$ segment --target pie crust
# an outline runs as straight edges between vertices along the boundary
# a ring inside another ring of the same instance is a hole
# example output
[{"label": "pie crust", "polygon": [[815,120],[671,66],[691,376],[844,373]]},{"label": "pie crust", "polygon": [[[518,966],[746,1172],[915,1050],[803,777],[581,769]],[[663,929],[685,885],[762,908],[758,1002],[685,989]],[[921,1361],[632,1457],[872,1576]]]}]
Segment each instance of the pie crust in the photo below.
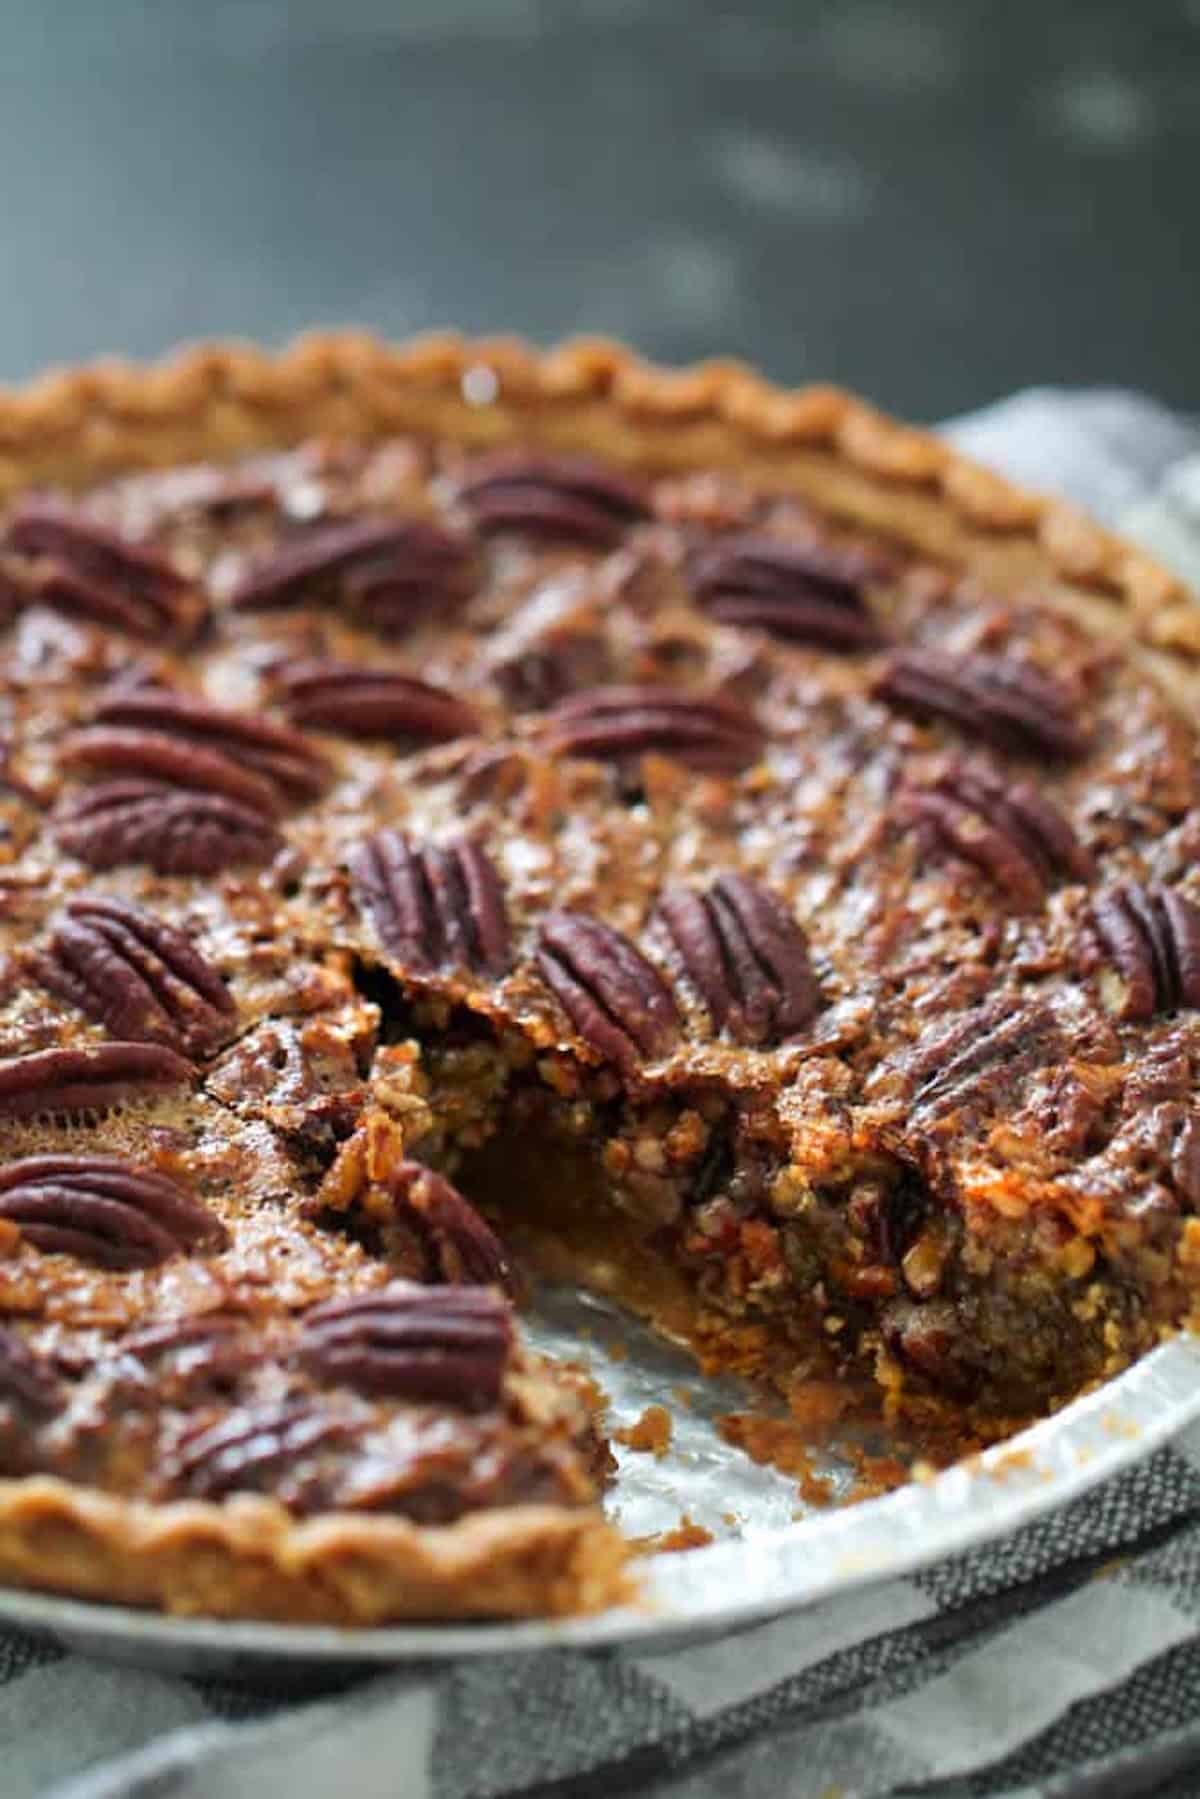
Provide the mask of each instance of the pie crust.
[{"label": "pie crust", "polygon": [[[409,435],[484,453],[515,444],[665,475],[729,474],[747,489],[797,497],[829,520],[901,547],[920,561],[961,570],[998,600],[1036,598],[1152,674],[1194,716],[1200,614],[1176,577],[1067,506],[1020,491],[930,435],[890,421],[859,400],[826,386],[782,392],[738,364],[720,362],[678,371],[656,370],[608,342],[580,341],[540,354],[518,342],[438,336],[395,347],[349,332],[306,337],[277,356],[239,345],[197,347],[153,368],[111,363],[51,374],[0,399],[0,501],[46,486],[81,491],[130,473],[231,460],[313,441],[372,443]],[[150,1503],[39,1474],[0,1482],[0,1579],[180,1613],[375,1624],[394,1619],[530,1615],[600,1610],[630,1593],[627,1547],[594,1505],[510,1504],[433,1524],[341,1511],[298,1520],[284,1505],[257,1495]]]}]

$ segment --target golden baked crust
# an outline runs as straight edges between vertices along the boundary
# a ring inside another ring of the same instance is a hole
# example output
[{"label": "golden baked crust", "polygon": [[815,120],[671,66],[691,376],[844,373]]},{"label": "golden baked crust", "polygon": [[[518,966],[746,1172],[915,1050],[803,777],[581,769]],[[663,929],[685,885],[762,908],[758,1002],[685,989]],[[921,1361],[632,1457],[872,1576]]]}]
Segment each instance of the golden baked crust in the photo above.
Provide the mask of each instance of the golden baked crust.
[{"label": "golden baked crust", "polygon": [[40,1476],[0,1483],[0,1576],[15,1584],[191,1615],[369,1626],[402,1619],[485,1618],[580,1614],[603,1610],[629,1594],[626,1544],[595,1512],[523,1505],[472,1515],[443,1526],[419,1526],[398,1518],[365,1519],[334,1514],[298,1524],[281,1506],[246,1495],[218,1505],[201,1502],[148,1505]]},{"label": "golden baked crust", "polygon": [[[318,438],[357,441],[413,433],[480,450],[519,441],[661,472],[731,471],[750,487],[800,495],[830,517],[863,527],[972,574],[998,595],[1027,593],[1085,619],[1092,632],[1133,646],[1176,691],[1191,692],[1200,621],[1180,582],[1150,560],[1063,505],[1023,493],[926,434],[895,424],[850,396],[823,387],[785,394],[733,363],[673,372],[651,369],[614,345],[586,341],[540,355],[510,340],[471,343],[445,336],[393,348],[360,333],[309,337],[276,357],[242,346],[199,348],[148,370],[113,364],[50,376],[0,399],[0,498],[46,483],[83,488],[116,474],[201,460],[221,460]],[[184,1612],[374,1623],[393,1618],[532,1614],[598,1609],[625,1593],[625,1548],[595,1511],[562,1507],[506,1507],[439,1526],[338,1514],[298,1523],[278,1504],[246,1498],[154,1506],[37,1477],[0,1483],[0,1577]]]},{"label": "golden baked crust", "polygon": [[199,346],[152,367],[105,361],[84,369],[50,372],[22,389],[0,394],[0,497],[45,481],[82,485],[122,471],[232,456],[321,436],[364,439],[414,430],[481,448],[521,439],[667,469],[725,468],[804,494],[829,510],[942,554],[960,551],[990,580],[994,570],[1020,580],[1051,574],[1062,584],[1126,603],[1139,636],[1151,644],[1200,654],[1200,627],[1182,582],[1151,559],[1065,503],[1021,490],[932,435],[892,421],[849,393],[825,385],[783,391],[736,362],[718,361],[680,370],[656,369],[614,343],[584,338],[541,354],[512,338],[471,340],[438,334],[393,347],[364,332],[305,335],[278,355],[238,344]]}]

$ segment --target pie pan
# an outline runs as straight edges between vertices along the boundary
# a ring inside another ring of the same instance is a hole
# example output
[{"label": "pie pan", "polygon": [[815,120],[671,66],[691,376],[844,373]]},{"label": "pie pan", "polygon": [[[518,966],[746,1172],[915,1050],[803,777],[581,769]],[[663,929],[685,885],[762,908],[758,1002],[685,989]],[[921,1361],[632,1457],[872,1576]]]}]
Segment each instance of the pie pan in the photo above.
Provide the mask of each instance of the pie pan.
[{"label": "pie pan", "polygon": [[[568,1648],[649,1653],[694,1642],[890,1580],[1010,1534],[1068,1503],[1138,1462],[1200,1418],[1200,1342],[1184,1337],[1163,1345],[1109,1384],[973,1461],[882,1497],[743,1538],[645,1559],[642,1603],[572,1620],[417,1624],[361,1629],[172,1617],[10,1588],[0,1590],[0,1620],[46,1637],[69,1650],[163,1672],[297,1687],[396,1662]],[[685,1479],[677,1493],[681,1508],[691,1503]]]},{"label": "pie pan", "polygon": [[[781,394],[736,365],[717,364],[672,374],[649,369],[613,346],[585,342],[539,357],[508,341],[467,344],[448,337],[390,349],[362,335],[309,338],[277,358],[229,346],[189,352],[156,370],[112,366],[48,377],[23,393],[0,397],[0,494],[51,485],[86,487],[110,477],[201,460],[214,464],[311,441],[378,441],[411,431],[483,456],[517,439],[536,448],[540,469],[563,457],[551,479],[550,508],[580,521],[578,453],[690,476],[704,470],[734,474],[752,490],[796,492],[827,514],[935,562],[965,569],[989,592],[1015,596],[1039,583],[1072,625],[1102,620],[1102,634],[1128,640],[1172,696],[1190,698],[1200,629],[1189,597],[1176,580],[1144,556],[1063,506],[1020,493],[932,438],[887,421],[858,401],[828,388]],[[781,1488],[768,1482],[737,1508],[738,1539],[641,1559],[637,1599],[586,1618],[524,1623],[389,1624],[351,1630],[306,1623],[209,1622],[13,1591],[2,1596],[5,1616],[100,1652],[245,1673],[286,1659],[299,1672],[327,1665],[527,1646],[645,1643],[719,1629],[820,1600],[860,1583],[888,1578],[1013,1528],[1114,1473],[1188,1423],[1196,1410],[1197,1349],[1189,1337],[1171,1338],[1042,1423],[965,1464],[881,1498],[781,1524]],[[135,1568],[145,1512],[35,1485],[30,1496],[8,1481],[1,1497],[19,1576],[51,1586],[55,1521],[112,1556],[122,1584],[91,1589],[158,1596]],[[1189,960],[1200,915],[1175,891],[1145,888],[1136,918],[1121,897],[1122,951],[1143,977],[1139,1019],[1197,1004],[1192,990],[1200,976]],[[1016,873],[1041,898],[1060,874],[1086,886],[1074,848],[1026,784],[990,789],[956,766],[923,791],[925,824],[952,808],[986,810],[987,794],[1000,792],[1010,830],[1047,865]],[[1019,753],[1078,759],[1087,744],[1038,672],[983,656],[978,664],[1004,691],[982,691],[982,714],[1010,748],[1013,728],[1025,737]],[[188,1488],[206,1502],[177,1516],[182,1534],[171,1550],[181,1565],[188,1542],[208,1541],[248,1570],[264,1544],[282,1589],[297,1576],[298,1559],[321,1535],[295,1530],[287,1517],[238,1523],[199,1488]],[[894,658],[869,695],[908,708],[925,703],[931,671],[950,688],[933,708],[965,728],[975,695],[957,690],[937,649]],[[647,1480],[627,1458],[613,1504],[625,1532],[637,1536],[642,1501],[655,1497],[689,1513],[704,1481],[670,1462]],[[986,1020],[978,1014],[988,1081],[1011,1055],[1043,1071],[1068,1054],[1045,1016],[1005,1037],[1003,1008]],[[324,1574],[347,1551],[382,1573],[404,1534],[330,1508]],[[715,1487],[736,1477],[718,1442],[719,1395],[702,1387],[689,1451]],[[582,1016],[571,958],[579,943],[559,923],[557,940],[541,925],[540,965],[574,1024]],[[616,1405],[654,1396],[664,1375],[650,1345],[640,1343],[626,1374],[604,1373]],[[1139,1352],[1186,1309],[1178,1303],[1171,1319],[1148,1318],[1128,1339],[1107,1337],[1105,1373]],[[1189,1118],[1181,1138],[1178,1212],[1192,1212],[1198,1128]],[[572,1320],[560,1314],[534,1320],[532,1342],[559,1353],[576,1346]],[[724,700],[702,720],[708,753],[728,757],[731,708]],[[801,942],[805,1000],[774,1048],[795,1040],[820,1009]],[[490,468],[475,494],[480,506],[511,505],[512,472]],[[914,1349],[902,1334],[896,1356],[922,1376],[943,1351],[918,1332]],[[1200,1259],[1200,1225],[1193,1215],[1179,1228],[1180,1287]],[[442,1547],[420,1527],[409,1534],[434,1581],[447,1579]],[[1074,1212],[1071,1279],[1086,1279],[1095,1259]],[[328,1332],[286,1353],[329,1373]],[[865,563],[852,579],[835,546],[825,587],[869,582]],[[979,1067],[962,1038],[946,1051],[955,1069],[961,1056],[970,1091]],[[978,860],[975,871],[1015,880],[1013,856]],[[725,1051],[710,1048],[724,1028],[716,997],[705,999],[712,1017],[708,1070]],[[741,890],[737,928],[750,931],[757,899]],[[612,475],[602,502],[638,506]],[[504,1521],[461,1541],[496,1544]],[[239,777],[239,794],[262,788],[254,766]],[[218,1236],[191,1207],[185,1230]],[[536,1575],[515,1610],[537,1611]],[[633,950],[641,981],[660,979],[640,951]],[[926,1050],[927,1070],[913,1077],[919,1097],[937,1065]],[[584,493],[582,517],[594,529],[595,493]],[[23,528],[41,535],[33,547],[45,549],[46,516]],[[1096,1369],[1061,1374],[1069,1392]],[[562,1517],[547,1524],[548,1539],[563,1545]],[[389,1617],[417,1609],[401,1591]],[[126,712],[145,705],[143,692],[119,699]],[[471,1617],[470,1586],[453,1614]],[[167,693],[167,709],[189,706],[196,701]],[[830,1451],[829,1479],[837,1491],[838,1453]],[[794,1000],[780,976],[779,1005]],[[694,711],[697,694],[672,699]],[[1007,629],[998,612],[986,629]],[[757,601],[756,624],[772,612]],[[83,790],[84,811],[97,790]]]}]

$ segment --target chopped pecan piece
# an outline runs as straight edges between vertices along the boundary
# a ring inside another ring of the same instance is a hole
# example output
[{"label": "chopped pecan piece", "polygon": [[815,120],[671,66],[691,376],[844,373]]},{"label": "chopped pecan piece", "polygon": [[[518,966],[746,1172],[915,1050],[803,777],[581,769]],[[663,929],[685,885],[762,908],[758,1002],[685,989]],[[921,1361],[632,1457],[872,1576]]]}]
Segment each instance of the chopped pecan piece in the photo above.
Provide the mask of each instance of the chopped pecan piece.
[{"label": "chopped pecan piece", "polygon": [[881,1191],[877,1224],[878,1246],[881,1254],[890,1262],[899,1267],[926,1222],[930,1208],[930,1196],[925,1186],[913,1170],[905,1168],[899,1173],[893,1185]]},{"label": "chopped pecan piece", "polygon": [[370,1396],[445,1402],[469,1410],[483,1410],[497,1403],[513,1340],[510,1307],[487,1286],[428,1287],[396,1282],[374,1292],[320,1306],[306,1314],[298,1355],[306,1370],[329,1383],[347,1385]]},{"label": "chopped pecan piece", "polygon": [[248,1330],[245,1318],[229,1313],[209,1312],[152,1325],[123,1335],[114,1346],[121,1358],[139,1363],[141,1381],[152,1385],[164,1403],[191,1405],[199,1398],[210,1398],[215,1391],[228,1391],[231,1383],[262,1362],[270,1350],[261,1326]]},{"label": "chopped pecan piece", "polygon": [[203,612],[185,577],[164,556],[122,536],[60,500],[49,497],[28,497],[10,519],[5,536],[6,547],[30,560],[16,578],[33,597],[53,608],[146,638],[174,637],[194,631]]},{"label": "chopped pecan piece", "polygon": [[241,610],[257,610],[299,603],[312,592],[330,592],[367,623],[392,635],[411,629],[434,610],[442,616],[468,596],[471,585],[472,558],[469,544],[426,519],[364,519],[322,527],[285,544],[249,566],[232,593],[231,604]]},{"label": "chopped pecan piece", "polygon": [[1067,1052],[1063,1035],[1050,1008],[1039,1002],[1022,1003],[1012,995],[1002,995],[947,1028],[937,1026],[920,1041],[905,1066],[906,1083],[914,1111],[935,1119],[958,1109],[986,1107],[1005,1091],[1014,1092],[1032,1071],[1062,1059]]},{"label": "chopped pecan piece", "polygon": [[1072,716],[1068,697],[1054,679],[1012,658],[980,654],[957,656],[936,650],[913,649],[896,652],[875,684],[876,695],[902,711],[943,719],[1005,751],[1070,759],[1085,752],[1088,740]]},{"label": "chopped pecan piece", "polygon": [[493,667],[493,677],[505,701],[516,711],[542,711],[568,694],[602,681],[612,672],[613,664],[608,644],[600,632],[564,632],[547,636],[545,641],[509,651],[504,643],[499,641]]},{"label": "chopped pecan piece", "polygon": [[369,913],[383,946],[404,965],[422,972],[448,966],[464,966],[483,974],[503,974],[509,961],[509,932],[503,889],[493,862],[482,847],[468,838],[442,846],[414,847],[399,831],[384,830],[367,839],[351,856],[349,865],[356,897]]},{"label": "chopped pecan piece", "polygon": [[998,889],[1020,907],[1037,907],[1056,876],[1086,882],[1095,872],[1093,860],[1063,816],[1027,781],[1011,782],[981,763],[954,762],[927,785],[913,787],[901,800],[903,814],[938,844],[978,867]]},{"label": "chopped pecan piece", "polygon": [[58,1407],[61,1399],[59,1383],[49,1365],[29,1347],[16,1331],[0,1326],[0,1404],[6,1404],[34,1417],[51,1415]]},{"label": "chopped pecan piece", "polygon": [[26,597],[24,590],[0,561],[0,628],[7,629],[18,616]]},{"label": "chopped pecan piece", "polygon": [[538,939],[537,963],[543,978],[584,1040],[626,1073],[635,1073],[643,1060],[666,1055],[678,1038],[679,1020],[672,993],[657,970],[623,934],[608,924],[578,913],[562,912],[549,915],[544,921]]},{"label": "chopped pecan piece", "polygon": [[957,1399],[967,1399],[978,1382],[980,1373],[972,1358],[970,1341],[951,1300],[937,1300],[924,1303],[902,1300],[889,1306],[881,1317],[882,1336],[886,1347],[899,1362],[927,1380],[933,1387]]},{"label": "chopped pecan piece", "polygon": [[101,1266],[120,1269],[152,1266],[187,1248],[222,1248],[229,1240],[223,1224],[182,1186],[155,1171],[107,1156],[47,1156],[22,1159],[0,1169],[0,1217],[18,1226],[23,1237],[41,1251],[68,1253]]},{"label": "chopped pecan piece", "polygon": [[232,1034],[237,1010],[221,978],[182,931],[156,916],[120,900],[85,898],[71,903],[44,947],[30,955],[26,962],[41,984],[125,1040],[162,1043],[191,1057],[209,1054]]},{"label": "chopped pecan piece", "polygon": [[143,780],[104,782],[73,795],[58,810],[53,828],[61,848],[97,870],[144,861],[161,874],[210,874],[241,864],[260,864],[272,860],[284,843],[271,821],[260,812],[218,794],[174,788]]},{"label": "chopped pecan piece", "polygon": [[477,529],[484,533],[512,530],[576,541],[603,548],[615,545],[629,526],[650,516],[647,495],[636,481],[603,464],[578,455],[531,455],[506,451],[477,460],[460,486],[460,495]]},{"label": "chopped pecan piece", "polygon": [[686,972],[702,999],[718,1032],[725,1030],[738,1042],[761,1045],[785,1039],[807,1029],[822,1004],[804,934],[784,904],[772,893],[741,874],[721,875],[706,895],[685,887],[668,888],[660,899],[660,914]]},{"label": "chopped pecan piece", "polygon": [[612,677],[615,658],[605,630],[605,609],[585,576],[543,582],[492,637],[488,658],[494,681],[513,710],[544,710],[570,693],[601,684]]},{"label": "chopped pecan piece", "polygon": [[1188,1211],[1192,1213],[1200,1212],[1200,1115],[1194,1110],[1187,1110],[1175,1122],[1171,1155],[1171,1177],[1175,1192]]},{"label": "chopped pecan piece", "polygon": [[473,1205],[447,1179],[420,1163],[405,1160],[395,1169],[389,1185],[401,1211],[424,1238],[433,1269],[443,1281],[453,1284],[497,1285],[511,1294],[517,1287],[514,1272],[501,1242]]},{"label": "chopped pecan piece", "polygon": [[403,1133],[386,1114],[374,1113],[344,1142],[320,1187],[306,1206],[307,1215],[325,1222],[356,1213],[356,1221],[378,1229],[378,1246],[400,1274],[422,1281],[498,1285],[515,1297],[522,1285],[501,1243],[473,1205],[445,1178],[404,1155]]},{"label": "chopped pecan piece", "polygon": [[700,771],[735,772],[756,761],[763,748],[763,733],[753,713],[724,696],[681,691],[665,686],[611,685],[572,695],[544,716],[543,731],[548,749],[553,753],[604,760],[631,758],[647,751],[668,755]]},{"label": "chopped pecan piece", "polygon": [[321,660],[291,665],[280,672],[276,681],[281,699],[293,719],[307,728],[356,737],[386,739],[401,744],[440,742],[476,732],[479,721],[474,709],[446,690],[398,670]]},{"label": "chopped pecan piece", "polygon": [[[1161,1200],[1170,1196],[1172,1210],[1194,1214],[1200,1211],[1200,1113],[1188,1102],[1169,1101],[1138,1111],[1122,1123],[1093,1167],[1107,1165],[1107,1172],[1117,1178],[1123,1195],[1131,1196],[1151,1183],[1149,1191]],[[1086,1184],[1092,1171],[1086,1164],[1080,1169],[1081,1184]]]},{"label": "chopped pecan piece", "polygon": [[1133,1021],[1145,1021],[1161,1011],[1200,1007],[1200,909],[1176,890],[1168,887],[1124,882],[1095,896],[1091,916],[1098,936],[1115,963],[1123,985],[1116,1009],[1120,1017]]},{"label": "chopped pecan piece", "polygon": [[234,1492],[259,1490],[268,1478],[274,1486],[285,1471],[289,1473],[329,1448],[342,1446],[357,1433],[355,1421],[317,1408],[308,1398],[299,1397],[238,1408],[217,1423],[187,1430],[173,1453],[164,1459],[163,1474],[166,1491],[181,1491],[214,1501]]},{"label": "chopped pecan piece", "polygon": [[[234,764],[239,770],[255,777],[267,795],[267,810],[274,794],[284,801],[302,803],[316,799],[326,788],[330,771],[323,757],[300,732],[262,717],[217,707],[202,698],[152,686],[111,693],[98,707],[93,721],[96,725],[164,736]],[[206,782],[168,777],[188,786],[204,785],[250,803],[264,803]]]},{"label": "chopped pecan piece", "polygon": [[1195,1087],[1190,1057],[1179,1041],[1180,1031],[1188,1032],[1187,1024],[1182,1022],[1174,1030],[1144,1044],[1135,1065],[1129,1069],[1123,1095],[1124,1105],[1131,1112],[1173,1100],[1183,1100],[1190,1097]]},{"label": "chopped pecan piece", "polygon": [[140,497],[151,517],[172,522],[191,515],[209,516],[221,520],[255,508],[277,508],[283,492],[284,470],[278,458],[255,457],[230,465],[200,464],[165,470],[153,477],[149,495],[143,487]]},{"label": "chopped pecan piece", "polygon": [[190,1064],[166,1046],[134,1042],[112,1042],[84,1048],[55,1048],[0,1060],[0,1117],[99,1113],[127,1100],[189,1083],[193,1073]]},{"label": "chopped pecan piece", "polygon": [[877,647],[884,635],[864,598],[864,584],[879,568],[865,553],[750,534],[736,534],[718,539],[695,556],[690,569],[691,585],[706,613],[722,622],[764,629],[775,635],[839,651]]}]

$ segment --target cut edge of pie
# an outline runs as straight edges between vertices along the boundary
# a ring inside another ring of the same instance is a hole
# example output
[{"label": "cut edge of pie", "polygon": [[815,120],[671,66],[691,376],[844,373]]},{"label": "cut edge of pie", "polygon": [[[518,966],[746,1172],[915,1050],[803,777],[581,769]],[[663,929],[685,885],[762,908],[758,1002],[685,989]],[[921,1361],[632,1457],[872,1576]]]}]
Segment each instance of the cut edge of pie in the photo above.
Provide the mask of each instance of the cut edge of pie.
[{"label": "cut edge of pie", "polygon": [[[317,439],[371,441],[409,432],[480,451],[520,443],[664,473],[729,472],[751,488],[799,496],[823,514],[965,570],[998,596],[1029,591],[1134,653],[1176,698],[1194,703],[1192,659],[1200,653],[1200,617],[1181,580],[1068,506],[1021,491],[926,433],[893,422],[850,395],[824,386],[784,392],[738,364],[723,362],[674,371],[656,369],[606,341],[580,341],[540,354],[511,339],[468,341],[447,334],[390,347],[365,333],[308,336],[276,356],[236,345],[198,347],[151,368],[112,363],[49,374],[23,390],[0,395],[0,499],[46,483],[79,489],[121,474],[237,457]],[[269,1498],[153,1505],[37,1475],[0,1482],[0,1577],[22,1584],[183,1613],[372,1624],[392,1619],[538,1615],[599,1610],[630,1596],[627,1545],[596,1509],[528,1505],[477,1512],[441,1526],[339,1512],[299,1522]]]}]

